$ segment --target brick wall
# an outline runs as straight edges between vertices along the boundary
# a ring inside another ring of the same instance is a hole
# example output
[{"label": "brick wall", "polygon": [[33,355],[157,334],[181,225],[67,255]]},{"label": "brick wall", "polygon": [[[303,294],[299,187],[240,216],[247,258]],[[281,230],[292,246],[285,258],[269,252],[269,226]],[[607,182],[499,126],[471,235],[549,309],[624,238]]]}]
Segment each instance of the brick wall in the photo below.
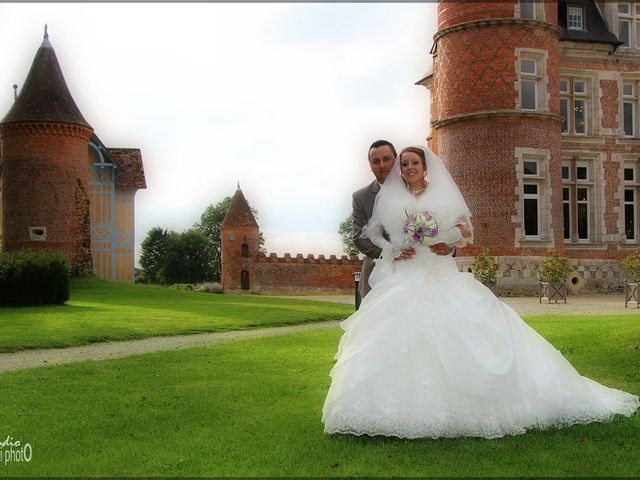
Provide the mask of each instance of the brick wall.
[{"label": "brick wall", "polygon": [[[5,124],[0,127],[0,139],[2,143],[2,196],[3,219],[2,226],[3,248],[7,251],[27,249],[59,251],[67,256],[70,267],[79,273],[92,271],[89,248],[90,228],[88,221],[88,200],[86,195],[88,180],[87,157],[90,128],[75,125],[47,123],[19,124]],[[30,233],[30,227],[43,227],[47,230],[44,239],[36,240]]]},{"label": "brick wall", "polygon": [[517,214],[515,206],[518,199],[516,192],[517,179],[515,150],[520,146],[550,150],[549,169],[553,172],[550,201],[553,214],[552,227],[556,243],[562,244],[562,208],[561,197],[553,192],[561,192],[560,181],[560,135],[556,128],[550,128],[558,122],[550,120],[545,122],[535,119],[487,118],[457,123],[441,128],[438,137],[438,150],[467,201],[473,217],[475,244],[465,249],[460,255],[475,255],[483,247],[489,248],[493,255],[539,255],[547,251],[547,246],[516,247],[515,238],[517,225],[511,218]]},{"label": "brick wall", "polygon": [[[298,254],[294,257],[288,253],[281,257],[272,252],[269,256],[259,252],[259,228],[234,226],[223,228],[221,233],[222,251],[222,285],[225,291],[236,291],[247,290],[252,292],[273,293],[294,293],[319,292],[352,293],[354,289],[354,278],[353,273],[361,271],[362,261],[354,257],[350,259],[345,256],[338,258],[334,255],[330,257]],[[243,256],[243,245],[247,245],[244,252],[247,256]],[[242,284],[243,274],[246,284]]]},{"label": "brick wall", "polygon": [[604,128],[611,128],[613,129],[618,128],[618,121],[617,121],[619,101],[618,90],[618,82],[614,80],[600,80],[600,86],[602,94],[600,101],[600,106],[602,114],[602,119],[601,126]]},{"label": "brick wall", "polygon": [[499,2],[495,1],[487,2],[478,2],[474,1],[468,2],[461,2],[443,1],[438,3],[438,29],[441,30],[455,25],[480,19],[513,18],[515,5],[514,1],[506,2]]},{"label": "brick wall", "polygon": [[268,256],[263,254],[258,256],[254,264],[254,278],[252,290],[266,292],[309,292],[318,291],[323,292],[354,293],[354,272],[361,272],[362,262],[356,258],[350,259],[345,256],[338,258],[333,254],[328,258],[320,254],[317,259],[312,255],[304,256],[300,254],[293,256],[287,253],[282,258],[273,253]]}]

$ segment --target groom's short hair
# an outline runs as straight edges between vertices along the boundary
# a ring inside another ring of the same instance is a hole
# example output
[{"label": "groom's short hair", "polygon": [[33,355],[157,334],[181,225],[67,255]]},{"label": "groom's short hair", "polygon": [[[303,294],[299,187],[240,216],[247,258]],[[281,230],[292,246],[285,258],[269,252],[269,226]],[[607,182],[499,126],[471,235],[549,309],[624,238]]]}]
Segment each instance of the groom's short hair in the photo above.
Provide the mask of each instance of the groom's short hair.
[{"label": "groom's short hair", "polygon": [[385,146],[389,146],[391,150],[394,157],[394,158],[398,156],[397,155],[395,148],[392,143],[386,140],[380,139],[382,140],[377,140],[372,143],[369,149],[368,154],[370,153],[371,149]]}]

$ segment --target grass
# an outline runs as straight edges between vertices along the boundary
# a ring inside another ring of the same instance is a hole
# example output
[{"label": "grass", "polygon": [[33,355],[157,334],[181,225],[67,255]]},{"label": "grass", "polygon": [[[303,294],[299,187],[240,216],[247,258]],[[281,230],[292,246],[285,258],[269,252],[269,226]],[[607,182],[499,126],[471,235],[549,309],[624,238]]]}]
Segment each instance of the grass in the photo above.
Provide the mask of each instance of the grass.
[{"label": "grass", "polygon": [[0,308],[0,353],[37,348],[60,348],[97,342],[134,339],[149,337],[217,331],[238,330],[345,318],[354,311],[354,307],[350,305],[294,299],[285,299],[256,295],[222,295],[170,290],[166,287],[117,283],[94,279],[72,280],[70,300],[63,306],[15,308]]},{"label": "grass", "polygon": [[[271,337],[100,362],[88,362],[0,374],[0,391],[5,392],[0,403],[0,438],[9,435],[32,446],[33,454],[30,463],[0,463],[1,476],[434,476],[640,476],[640,414],[606,423],[576,426],[559,430],[533,431],[521,436],[492,440],[470,439],[422,440],[409,441],[380,437],[325,436],[320,421],[321,409],[330,381],[328,375],[341,331],[337,329]],[[580,373],[610,386],[640,394],[640,323],[632,316],[600,317],[534,317],[528,322],[563,352]]]}]

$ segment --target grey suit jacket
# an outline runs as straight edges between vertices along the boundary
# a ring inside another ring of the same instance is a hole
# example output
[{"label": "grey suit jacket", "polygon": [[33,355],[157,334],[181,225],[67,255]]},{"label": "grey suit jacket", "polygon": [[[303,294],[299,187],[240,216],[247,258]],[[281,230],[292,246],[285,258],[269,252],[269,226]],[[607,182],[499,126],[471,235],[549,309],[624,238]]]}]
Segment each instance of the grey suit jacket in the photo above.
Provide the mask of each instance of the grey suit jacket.
[{"label": "grey suit jacket", "polygon": [[371,242],[368,238],[361,238],[362,229],[368,222],[372,214],[375,198],[381,187],[376,180],[367,186],[353,193],[352,198],[352,233],[354,241],[358,249],[365,255],[359,287],[360,294],[363,298],[371,289],[369,285],[368,280],[374,265],[373,260],[381,255],[382,250]]}]

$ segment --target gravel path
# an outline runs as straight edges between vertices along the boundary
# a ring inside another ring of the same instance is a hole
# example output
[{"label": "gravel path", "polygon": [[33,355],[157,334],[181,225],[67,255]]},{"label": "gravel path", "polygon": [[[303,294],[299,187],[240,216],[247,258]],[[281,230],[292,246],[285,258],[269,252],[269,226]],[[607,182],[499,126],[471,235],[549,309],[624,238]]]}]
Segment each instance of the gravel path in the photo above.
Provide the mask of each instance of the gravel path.
[{"label": "gravel path", "polygon": [[[83,346],[59,349],[28,350],[19,352],[0,354],[0,372],[2,372],[89,360],[104,360],[161,351],[182,349],[200,345],[212,345],[236,340],[265,337],[308,331],[339,328],[339,321],[331,321],[290,326],[276,327],[239,331],[221,332],[163,337],[156,337],[139,340],[99,343]],[[620,314],[635,315],[640,322],[640,308],[624,308],[624,295],[589,295],[569,296],[567,303],[549,304],[540,304],[537,297],[501,297],[500,299],[509,305],[521,315],[540,315],[547,314],[570,315],[591,315]],[[315,296],[289,297],[345,303],[353,303],[353,295],[331,295]]]},{"label": "gravel path", "polygon": [[102,360],[119,358],[153,352],[183,349],[200,345],[209,345],[229,342],[234,340],[267,337],[308,331],[338,328],[339,320],[290,326],[264,328],[251,330],[222,332],[162,337],[155,337],[138,340],[99,343],[83,346],[55,349],[48,349],[28,350],[12,353],[0,353],[0,372],[2,372],[89,360]]},{"label": "gravel path", "polygon": [[[636,308],[634,304],[625,309],[623,294],[599,294],[585,295],[568,296],[567,303],[540,303],[539,297],[499,297],[499,299],[511,306],[520,315],[524,316],[553,314],[564,315],[591,315],[622,314],[636,315],[640,318],[640,309]],[[353,304],[355,298],[351,295],[309,295],[307,296],[292,296],[283,298],[296,298]]]}]

